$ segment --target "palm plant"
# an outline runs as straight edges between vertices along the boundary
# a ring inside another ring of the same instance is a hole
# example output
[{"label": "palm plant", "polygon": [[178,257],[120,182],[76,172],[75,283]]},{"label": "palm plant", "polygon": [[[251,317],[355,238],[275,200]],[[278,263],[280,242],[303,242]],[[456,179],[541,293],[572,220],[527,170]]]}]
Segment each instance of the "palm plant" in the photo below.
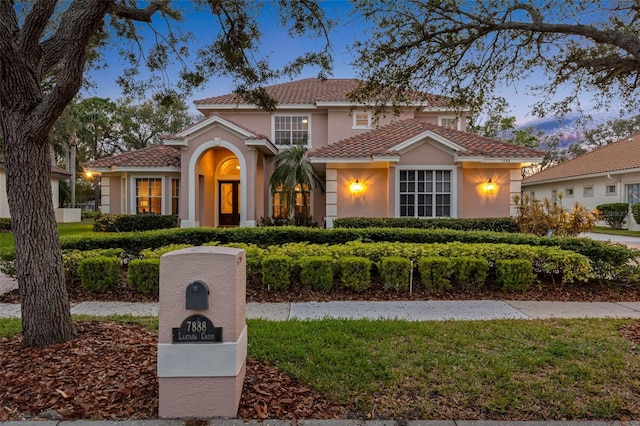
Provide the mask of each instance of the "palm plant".
[{"label": "palm plant", "polygon": [[307,198],[308,194],[305,188],[312,189],[319,188],[324,192],[324,185],[322,180],[318,175],[310,162],[307,154],[309,150],[304,146],[296,145],[275,155],[274,171],[270,180],[270,185],[272,196],[279,192],[282,202],[286,206],[289,219],[294,219],[296,206],[296,194],[301,192],[302,200],[302,219],[306,219],[310,217]]}]

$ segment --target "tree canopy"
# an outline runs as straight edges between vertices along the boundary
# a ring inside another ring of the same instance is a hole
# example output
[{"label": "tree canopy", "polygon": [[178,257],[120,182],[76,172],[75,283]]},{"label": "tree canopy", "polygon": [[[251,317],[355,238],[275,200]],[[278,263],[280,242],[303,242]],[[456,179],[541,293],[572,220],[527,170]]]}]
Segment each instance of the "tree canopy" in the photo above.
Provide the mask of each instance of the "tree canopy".
[{"label": "tree canopy", "polygon": [[524,78],[538,75],[540,83],[531,89],[540,99],[533,107],[538,116],[550,114],[562,115],[581,108],[579,94],[587,94],[595,107],[608,108],[619,100],[628,111],[638,106],[638,86],[640,79],[640,12],[636,1],[626,0],[607,2],[584,0],[571,1],[557,0],[522,2],[515,0],[499,0],[490,2],[419,0],[402,1],[386,0],[376,1],[356,0],[355,11],[374,23],[371,38],[356,44],[357,59],[355,63],[366,83],[353,99],[375,99],[379,102],[402,98],[401,94],[410,89],[452,96],[458,104],[478,108],[493,99],[500,87],[513,91]]},{"label": "tree canopy", "polygon": [[[102,47],[115,45],[129,65],[119,79],[126,93],[137,94],[152,89],[164,89],[164,95],[170,95],[176,91],[187,92],[215,74],[233,77],[244,99],[271,110],[276,104],[260,87],[278,77],[296,75],[304,66],[313,65],[322,74],[331,68],[331,48],[327,35],[331,24],[315,0],[281,0],[273,4],[272,17],[294,37],[309,35],[323,39],[320,48],[295,55],[285,66],[272,67],[269,56],[260,54],[262,32],[258,18],[262,10],[260,4],[249,0],[195,0],[190,2],[163,0],[58,0],[2,1],[0,6],[0,129],[4,139],[3,150],[6,170],[7,198],[12,217],[16,254],[16,268],[21,301],[23,344],[27,346],[54,344],[72,339],[74,335],[65,283],[49,178],[51,164],[49,135],[55,122],[76,97],[85,77],[84,73],[90,64],[100,65]],[[180,32],[172,23],[183,18],[188,7],[206,11],[211,20],[210,43],[189,60],[189,34]],[[152,32],[151,46],[142,47],[141,24]],[[140,79],[142,67],[151,71],[150,78]],[[177,82],[169,67],[178,65],[179,69]]]}]

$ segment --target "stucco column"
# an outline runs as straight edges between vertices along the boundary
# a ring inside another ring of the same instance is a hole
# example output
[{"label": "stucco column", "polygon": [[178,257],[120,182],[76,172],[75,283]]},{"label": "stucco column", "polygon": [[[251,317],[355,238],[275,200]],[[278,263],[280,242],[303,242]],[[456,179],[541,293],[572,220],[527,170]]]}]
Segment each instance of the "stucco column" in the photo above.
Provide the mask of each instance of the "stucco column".
[{"label": "stucco column", "polygon": [[338,208],[337,201],[337,193],[338,189],[337,178],[337,169],[327,168],[326,170],[325,191],[326,200],[325,205],[325,225],[327,229],[333,228],[333,222],[337,217]]},{"label": "stucco column", "polygon": [[241,193],[246,194],[245,198],[241,196],[241,200],[246,200],[246,218],[241,217],[241,226],[256,226],[257,222],[255,197],[259,196],[258,191],[259,189],[256,184],[258,153],[255,147],[248,147],[248,151],[246,154],[246,169],[245,173],[241,173]]},{"label": "stucco column", "polygon": [[387,213],[387,217],[396,217],[397,213],[396,208],[396,169],[395,164],[391,163],[388,169],[388,188],[387,195],[388,193],[387,206],[388,204]]}]

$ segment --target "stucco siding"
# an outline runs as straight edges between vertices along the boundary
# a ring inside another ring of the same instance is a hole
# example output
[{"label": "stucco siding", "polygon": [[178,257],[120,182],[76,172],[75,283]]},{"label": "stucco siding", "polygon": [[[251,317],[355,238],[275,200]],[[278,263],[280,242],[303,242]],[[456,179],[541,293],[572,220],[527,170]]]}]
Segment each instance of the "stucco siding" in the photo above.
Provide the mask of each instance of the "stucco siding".
[{"label": "stucco siding", "polygon": [[[348,169],[338,169],[337,174],[337,217],[384,217],[388,215],[387,209],[389,192],[388,187],[388,169],[384,168],[350,168]],[[349,189],[349,185],[356,180],[364,185],[363,191],[359,194],[352,194]]]},{"label": "stucco siding", "polygon": [[[511,190],[512,186],[510,169],[500,168],[462,168],[462,176],[461,217],[468,218],[497,217],[506,217],[510,215],[510,206]],[[492,190],[488,191],[486,187],[489,178],[494,186]]]}]

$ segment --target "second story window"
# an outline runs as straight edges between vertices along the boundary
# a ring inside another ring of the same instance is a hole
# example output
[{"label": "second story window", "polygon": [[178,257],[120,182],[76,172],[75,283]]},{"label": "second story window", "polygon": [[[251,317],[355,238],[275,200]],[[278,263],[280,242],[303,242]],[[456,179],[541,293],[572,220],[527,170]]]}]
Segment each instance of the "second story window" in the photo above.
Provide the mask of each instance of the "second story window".
[{"label": "second story window", "polygon": [[274,141],[276,145],[310,145],[310,136],[309,132],[310,118],[309,116],[274,116]]},{"label": "second story window", "polygon": [[371,113],[367,111],[353,111],[353,129],[367,129],[371,128]]},{"label": "second story window", "polygon": [[441,126],[446,128],[455,130],[459,130],[458,125],[458,118],[456,117],[440,117],[439,121]]}]

